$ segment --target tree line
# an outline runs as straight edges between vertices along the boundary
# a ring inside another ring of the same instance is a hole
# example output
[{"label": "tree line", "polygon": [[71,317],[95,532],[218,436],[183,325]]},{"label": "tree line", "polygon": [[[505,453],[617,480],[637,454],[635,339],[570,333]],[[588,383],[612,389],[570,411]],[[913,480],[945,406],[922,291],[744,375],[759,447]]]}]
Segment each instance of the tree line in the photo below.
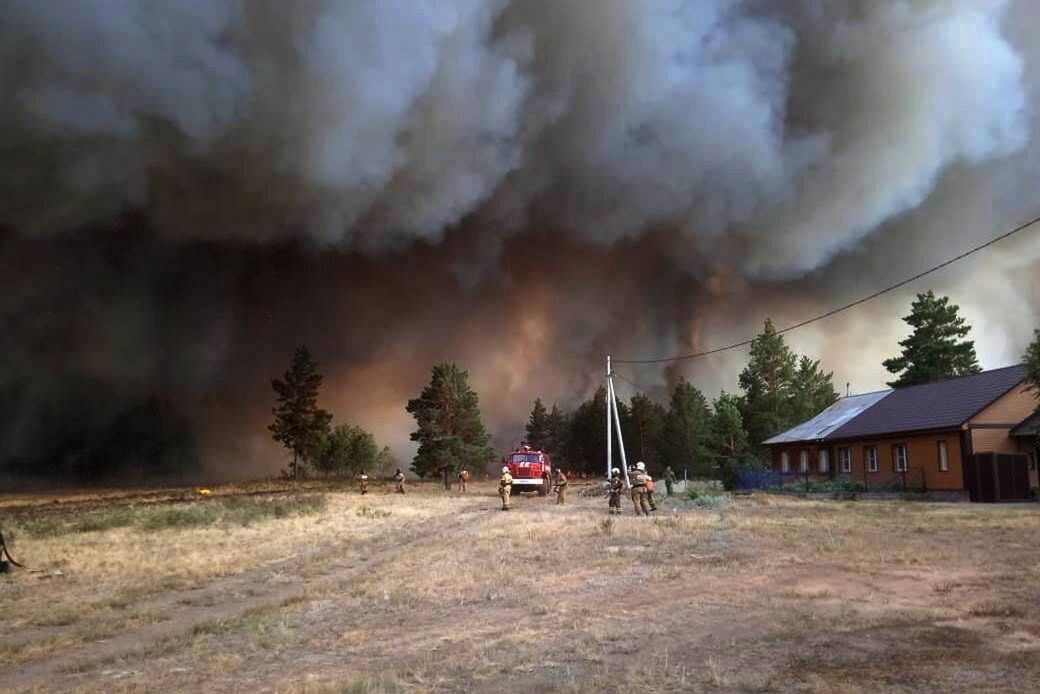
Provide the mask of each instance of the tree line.
[{"label": "tree line", "polygon": [[[839,399],[831,373],[822,370],[820,360],[794,353],[771,320],[766,320],[762,332],[751,341],[748,363],[738,376],[739,393],[720,392],[711,402],[697,387],[682,378],[673,386],[667,403],[658,403],[642,391],[617,404],[627,459],[642,460],[658,474],[666,465],[697,477],[717,473],[732,474],[739,468],[766,465],[765,440],[819,413]],[[322,378],[306,346],[299,347],[284,378],[271,381],[277,397],[270,432],[292,455],[287,475],[296,477],[306,470],[328,475],[352,475],[364,470],[389,473],[398,465],[388,446],[379,449],[372,434],[347,422],[333,426],[333,416],[316,405]],[[404,408],[417,422],[411,438],[419,446],[410,468],[421,477],[444,474],[445,480],[462,468],[481,470],[494,456],[481,416],[478,395],[468,384],[468,374],[452,362],[433,366],[430,383]],[[980,371],[972,340],[964,340],[970,329],[954,304],[930,291],[917,295],[905,320],[913,331],[901,344],[901,355],[884,361],[883,366],[896,377],[889,385],[896,388]],[[606,390],[603,386],[569,413],[556,404],[549,408],[537,398],[526,423],[527,444],[551,454],[557,466],[599,475],[606,459]],[[1040,330],[1024,358],[1029,366],[1031,382],[1040,388]]]}]

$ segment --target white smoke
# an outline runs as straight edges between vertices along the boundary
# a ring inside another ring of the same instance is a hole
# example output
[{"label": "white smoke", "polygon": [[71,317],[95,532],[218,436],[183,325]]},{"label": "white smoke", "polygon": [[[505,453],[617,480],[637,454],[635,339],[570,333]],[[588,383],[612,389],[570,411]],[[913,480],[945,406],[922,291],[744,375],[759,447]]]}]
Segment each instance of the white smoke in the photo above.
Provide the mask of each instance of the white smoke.
[{"label": "white smoke", "polygon": [[0,177],[4,221],[20,230],[53,232],[130,207],[144,207],[170,237],[258,239],[295,235],[377,249],[418,238],[438,240],[446,228],[477,211],[505,227],[523,225],[526,212],[582,238],[606,242],[660,225],[682,226],[700,251],[725,248],[718,235],[751,239],[746,265],[753,272],[789,274],[809,270],[927,198],[945,169],[1012,154],[1028,141],[1021,61],[1001,30],[1008,2],[957,0],[795,2],[648,0],[388,0],[284,2],[225,0],[84,0],[60,11],[47,3],[13,0],[0,5],[0,74],[14,106],[0,120],[0,146],[8,153]]}]

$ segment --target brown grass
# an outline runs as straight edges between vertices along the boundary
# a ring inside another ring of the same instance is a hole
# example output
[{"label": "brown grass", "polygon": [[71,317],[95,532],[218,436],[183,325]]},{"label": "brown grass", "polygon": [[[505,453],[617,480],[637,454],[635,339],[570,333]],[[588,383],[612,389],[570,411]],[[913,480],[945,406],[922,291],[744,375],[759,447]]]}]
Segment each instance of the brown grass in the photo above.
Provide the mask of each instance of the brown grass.
[{"label": "brown grass", "polygon": [[1040,668],[1038,508],[883,501],[845,503],[753,495],[710,510],[665,502],[657,518],[607,517],[604,498],[575,496],[565,508],[537,498],[519,499],[513,512],[500,513],[490,487],[465,497],[415,487],[405,496],[324,490],[328,501],[320,513],[149,531],[136,522],[109,529],[33,537],[23,533],[17,547],[27,564],[65,575],[46,579],[24,571],[0,580],[0,608],[14,619],[0,644],[7,684],[91,691],[238,691],[255,688],[286,692],[510,691],[1030,691]]}]

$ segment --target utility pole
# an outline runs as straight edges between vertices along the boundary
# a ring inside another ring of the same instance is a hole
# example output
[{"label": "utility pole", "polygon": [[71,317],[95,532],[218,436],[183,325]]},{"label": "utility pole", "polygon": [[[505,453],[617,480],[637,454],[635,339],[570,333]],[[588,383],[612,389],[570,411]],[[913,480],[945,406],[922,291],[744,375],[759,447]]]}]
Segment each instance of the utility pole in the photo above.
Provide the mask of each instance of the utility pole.
[{"label": "utility pole", "polygon": [[606,471],[608,479],[610,472],[610,464],[612,464],[612,451],[610,451],[610,418],[613,411],[614,427],[618,434],[618,451],[621,455],[621,468],[625,476],[625,487],[631,487],[628,477],[628,461],[625,457],[625,440],[621,434],[621,415],[618,411],[618,397],[614,392],[614,375],[610,368],[610,358],[607,354],[606,361]]},{"label": "utility pole", "polygon": [[610,396],[611,390],[610,386],[612,374],[611,373],[611,356],[608,354],[606,358],[606,374],[608,389],[607,387],[606,406],[606,417],[607,437],[606,441],[607,459],[606,480],[611,479],[612,469],[612,408],[610,402]]}]

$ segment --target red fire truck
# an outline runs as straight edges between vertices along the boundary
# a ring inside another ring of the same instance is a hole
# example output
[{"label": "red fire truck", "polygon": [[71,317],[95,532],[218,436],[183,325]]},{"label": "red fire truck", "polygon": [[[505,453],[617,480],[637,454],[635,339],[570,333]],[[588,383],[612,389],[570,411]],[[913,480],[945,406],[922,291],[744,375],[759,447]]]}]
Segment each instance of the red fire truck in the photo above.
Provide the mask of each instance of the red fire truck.
[{"label": "red fire truck", "polygon": [[529,445],[525,444],[516,449],[503,459],[503,465],[508,467],[513,480],[513,493],[537,491],[539,496],[544,496],[548,494],[551,488],[551,459],[549,454],[532,449]]}]

